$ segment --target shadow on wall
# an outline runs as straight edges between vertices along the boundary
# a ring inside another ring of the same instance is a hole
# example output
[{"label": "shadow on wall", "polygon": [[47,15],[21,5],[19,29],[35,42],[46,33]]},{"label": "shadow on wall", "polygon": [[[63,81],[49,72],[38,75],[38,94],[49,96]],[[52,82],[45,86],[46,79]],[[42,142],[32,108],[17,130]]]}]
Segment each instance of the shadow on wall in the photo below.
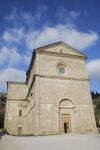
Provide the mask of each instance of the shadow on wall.
[{"label": "shadow on wall", "polygon": [[3,137],[6,133],[4,131],[0,130],[0,140],[2,139],[2,135]]}]

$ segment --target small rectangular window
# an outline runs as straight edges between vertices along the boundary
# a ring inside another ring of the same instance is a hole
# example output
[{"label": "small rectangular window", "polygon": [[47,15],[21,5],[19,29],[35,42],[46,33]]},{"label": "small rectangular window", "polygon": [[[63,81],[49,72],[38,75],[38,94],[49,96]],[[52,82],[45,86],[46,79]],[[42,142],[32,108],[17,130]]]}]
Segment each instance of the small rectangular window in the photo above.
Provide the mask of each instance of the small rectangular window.
[{"label": "small rectangular window", "polygon": [[22,116],[22,110],[20,108],[19,112],[19,116]]}]

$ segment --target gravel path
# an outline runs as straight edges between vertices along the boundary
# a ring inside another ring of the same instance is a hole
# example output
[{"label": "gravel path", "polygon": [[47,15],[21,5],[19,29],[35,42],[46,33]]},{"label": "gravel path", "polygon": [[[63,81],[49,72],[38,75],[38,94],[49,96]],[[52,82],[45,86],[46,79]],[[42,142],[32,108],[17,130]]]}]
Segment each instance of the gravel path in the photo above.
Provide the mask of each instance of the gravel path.
[{"label": "gravel path", "polygon": [[71,134],[65,134],[67,135],[63,135],[47,136],[38,136],[20,137],[5,135],[2,136],[0,140],[0,150],[100,150],[100,135],[93,135],[81,134],[77,135]]}]

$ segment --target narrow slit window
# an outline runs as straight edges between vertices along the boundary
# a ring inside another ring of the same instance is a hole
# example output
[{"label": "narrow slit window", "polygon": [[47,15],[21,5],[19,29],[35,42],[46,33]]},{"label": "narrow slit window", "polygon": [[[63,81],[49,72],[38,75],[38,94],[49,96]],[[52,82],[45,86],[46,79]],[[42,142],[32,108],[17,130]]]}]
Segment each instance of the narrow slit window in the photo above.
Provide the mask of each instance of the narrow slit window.
[{"label": "narrow slit window", "polygon": [[19,112],[19,116],[22,116],[22,110],[20,108]]}]

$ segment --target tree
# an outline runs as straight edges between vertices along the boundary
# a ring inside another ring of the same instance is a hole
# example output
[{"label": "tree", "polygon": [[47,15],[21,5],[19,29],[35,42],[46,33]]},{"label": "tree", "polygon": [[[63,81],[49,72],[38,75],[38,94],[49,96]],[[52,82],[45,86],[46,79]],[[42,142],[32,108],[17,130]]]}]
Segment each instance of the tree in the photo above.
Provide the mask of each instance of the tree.
[{"label": "tree", "polygon": [[0,93],[0,128],[3,128],[4,127],[4,123],[5,111],[6,101],[7,97],[6,93]]}]

